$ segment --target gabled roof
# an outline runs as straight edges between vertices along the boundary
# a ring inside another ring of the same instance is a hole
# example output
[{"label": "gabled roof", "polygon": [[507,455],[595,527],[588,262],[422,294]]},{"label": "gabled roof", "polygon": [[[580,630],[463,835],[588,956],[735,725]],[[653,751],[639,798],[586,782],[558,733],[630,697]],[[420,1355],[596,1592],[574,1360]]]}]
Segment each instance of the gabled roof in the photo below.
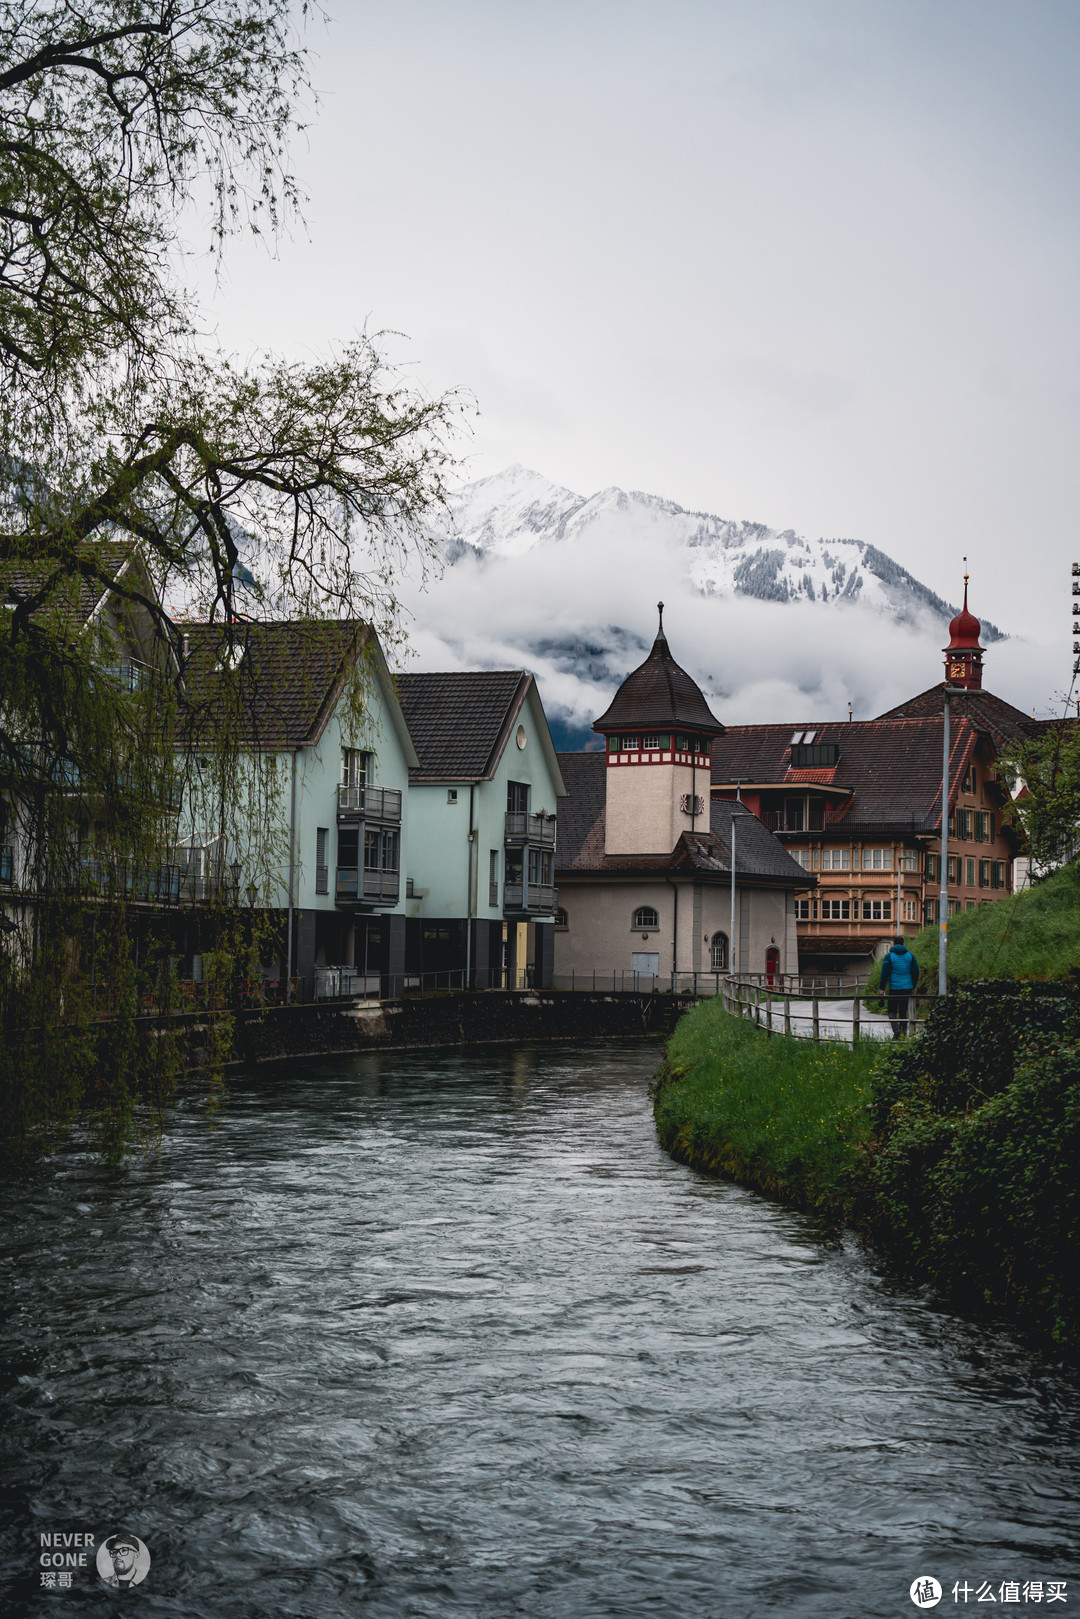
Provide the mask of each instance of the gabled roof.
[{"label": "gabled roof", "polygon": [[[952,696],[950,708],[953,719],[966,715],[991,736],[997,749],[1001,752],[1012,742],[1031,733],[1036,721],[1007,702],[986,690],[975,690]],[[944,681],[903,702],[880,716],[879,720],[910,719],[942,716],[944,701]]]},{"label": "gabled roof", "polygon": [[594,730],[616,733],[621,730],[682,728],[712,735],[722,734],[724,727],[713,715],[696,681],[673,659],[661,626],[647,659],[626,677],[605,713],[594,722]]},{"label": "gabled roof", "polygon": [[[839,763],[828,772],[835,780],[820,787],[846,787],[849,796],[837,802],[838,794],[828,794],[833,807],[827,830],[853,825],[908,827],[929,832],[940,826],[943,720],[940,714],[931,718],[842,722],[815,727],[818,742],[839,744]],[[799,726],[775,725],[732,727],[712,745],[712,787],[727,787],[738,779],[749,786],[781,788],[813,773],[789,771],[790,739]],[[980,733],[972,717],[953,713],[950,738],[950,805],[954,802]]]},{"label": "gabled roof", "polygon": [[8,562],[0,561],[0,601],[9,602],[32,596],[56,575],[58,580],[45,604],[74,626],[88,623],[101,608],[110,593],[111,586],[131,571],[137,575],[131,582],[139,589],[147,588],[145,572],[137,547],[132,541],[100,541],[86,544],[78,554],[93,573],[66,572],[61,562],[37,561],[20,557]]},{"label": "gabled roof", "polygon": [[730,876],[731,823],[736,820],[736,876],[790,888],[807,889],[817,883],[792,858],[764,824],[743,805],[718,800],[711,803],[709,830],[683,834],[669,855],[606,855],[604,851],[606,799],[606,755],[598,751],[558,755],[570,797],[560,808],[556,852],[556,878],[590,874],[615,876],[671,874],[717,880]]},{"label": "gabled roof", "polygon": [[[521,670],[501,671],[460,671],[398,674],[396,684],[405,719],[419,758],[419,767],[410,771],[410,780],[420,784],[427,782],[477,782],[492,778],[530,693],[534,694],[537,707],[543,712],[533,675]],[[563,790],[558,764],[545,719],[538,740],[547,760],[558,796]]]},{"label": "gabled roof", "polygon": [[[177,626],[187,642],[187,657],[184,664],[185,718],[189,734],[212,746],[215,729],[229,706],[231,737],[241,744],[271,749],[299,747],[317,742],[344,686],[350,660],[366,655],[376,657],[377,641],[369,627],[360,621],[286,621]],[[234,661],[236,681],[223,677],[223,664]]]}]

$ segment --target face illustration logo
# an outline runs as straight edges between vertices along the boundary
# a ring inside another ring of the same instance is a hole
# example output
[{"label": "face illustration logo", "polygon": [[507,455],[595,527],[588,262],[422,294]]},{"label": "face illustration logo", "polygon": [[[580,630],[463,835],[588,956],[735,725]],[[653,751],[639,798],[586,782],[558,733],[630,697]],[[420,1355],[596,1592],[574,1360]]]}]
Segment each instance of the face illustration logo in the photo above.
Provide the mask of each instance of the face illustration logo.
[{"label": "face illustration logo", "polygon": [[120,1590],[138,1585],[145,1578],[150,1566],[150,1553],[142,1540],[124,1530],[104,1539],[97,1550],[96,1565],[99,1576],[106,1587],[112,1590]]}]

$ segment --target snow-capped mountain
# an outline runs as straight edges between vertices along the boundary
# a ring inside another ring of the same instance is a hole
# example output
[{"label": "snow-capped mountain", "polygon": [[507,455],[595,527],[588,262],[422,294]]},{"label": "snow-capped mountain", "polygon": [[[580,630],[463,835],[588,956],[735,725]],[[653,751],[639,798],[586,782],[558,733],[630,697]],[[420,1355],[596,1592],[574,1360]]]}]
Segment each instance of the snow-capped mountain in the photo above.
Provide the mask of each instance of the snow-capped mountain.
[{"label": "snow-capped mountain", "polygon": [[[667,498],[611,487],[584,498],[523,467],[517,466],[465,486],[452,499],[453,525],[446,537],[448,561],[455,562],[471,552],[478,557],[518,558],[541,547],[562,548],[562,555],[551,554],[552,567],[572,566],[571,553],[633,535],[673,554],[690,588],[704,596],[740,596],[781,603],[858,603],[908,623],[926,612],[946,622],[958,611],[875,546],[850,538],[814,539],[749,521],[733,521],[707,513],[686,510]],[[986,639],[1001,639],[1001,632],[984,621]]]},{"label": "snow-capped mountain", "polygon": [[[519,466],[468,485],[451,498],[451,519],[437,538],[447,567],[425,590],[402,585],[403,604],[411,615],[409,640],[416,667],[427,669],[528,667],[535,673],[560,746],[596,746],[590,727],[624,676],[644,658],[655,634],[657,599],[666,601],[665,626],[673,653],[699,683],[722,723],[843,719],[851,703],[857,718],[872,717],[942,678],[943,631],[954,609],[885,554],[857,539],[808,539],[794,532],[692,511],[652,495],[608,489],[585,498]],[[1024,647],[1009,639],[993,651],[991,672],[996,679]],[[986,643],[1001,639],[1000,633],[984,621]]]}]

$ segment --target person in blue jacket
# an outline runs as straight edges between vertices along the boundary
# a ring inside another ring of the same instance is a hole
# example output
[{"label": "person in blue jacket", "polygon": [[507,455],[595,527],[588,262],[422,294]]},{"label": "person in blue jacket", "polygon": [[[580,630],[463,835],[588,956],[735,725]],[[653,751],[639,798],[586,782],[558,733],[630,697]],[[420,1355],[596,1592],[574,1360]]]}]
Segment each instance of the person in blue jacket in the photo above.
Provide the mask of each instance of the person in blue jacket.
[{"label": "person in blue jacket", "polygon": [[882,991],[888,996],[888,1015],[891,1022],[894,1040],[902,1038],[909,1018],[910,997],[917,985],[920,970],[915,957],[906,947],[903,937],[898,935],[889,951],[883,959],[880,982]]}]

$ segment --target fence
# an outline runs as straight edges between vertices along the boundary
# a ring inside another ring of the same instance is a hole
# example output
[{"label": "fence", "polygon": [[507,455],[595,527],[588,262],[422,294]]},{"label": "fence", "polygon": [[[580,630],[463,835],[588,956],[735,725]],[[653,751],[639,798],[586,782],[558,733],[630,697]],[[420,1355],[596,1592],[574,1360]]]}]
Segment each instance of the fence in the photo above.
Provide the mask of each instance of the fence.
[{"label": "fence", "polygon": [[[891,998],[879,990],[869,991],[857,980],[835,977],[832,982],[815,975],[731,975],[723,980],[722,1003],[726,1011],[754,1022],[770,1038],[774,1032],[814,1040],[828,1040],[856,1044],[861,1038],[884,1039],[902,1032],[911,1038],[919,1032],[920,1008],[939,999],[936,993],[911,992]],[[887,1011],[890,998],[897,1014],[894,1024]]]}]

